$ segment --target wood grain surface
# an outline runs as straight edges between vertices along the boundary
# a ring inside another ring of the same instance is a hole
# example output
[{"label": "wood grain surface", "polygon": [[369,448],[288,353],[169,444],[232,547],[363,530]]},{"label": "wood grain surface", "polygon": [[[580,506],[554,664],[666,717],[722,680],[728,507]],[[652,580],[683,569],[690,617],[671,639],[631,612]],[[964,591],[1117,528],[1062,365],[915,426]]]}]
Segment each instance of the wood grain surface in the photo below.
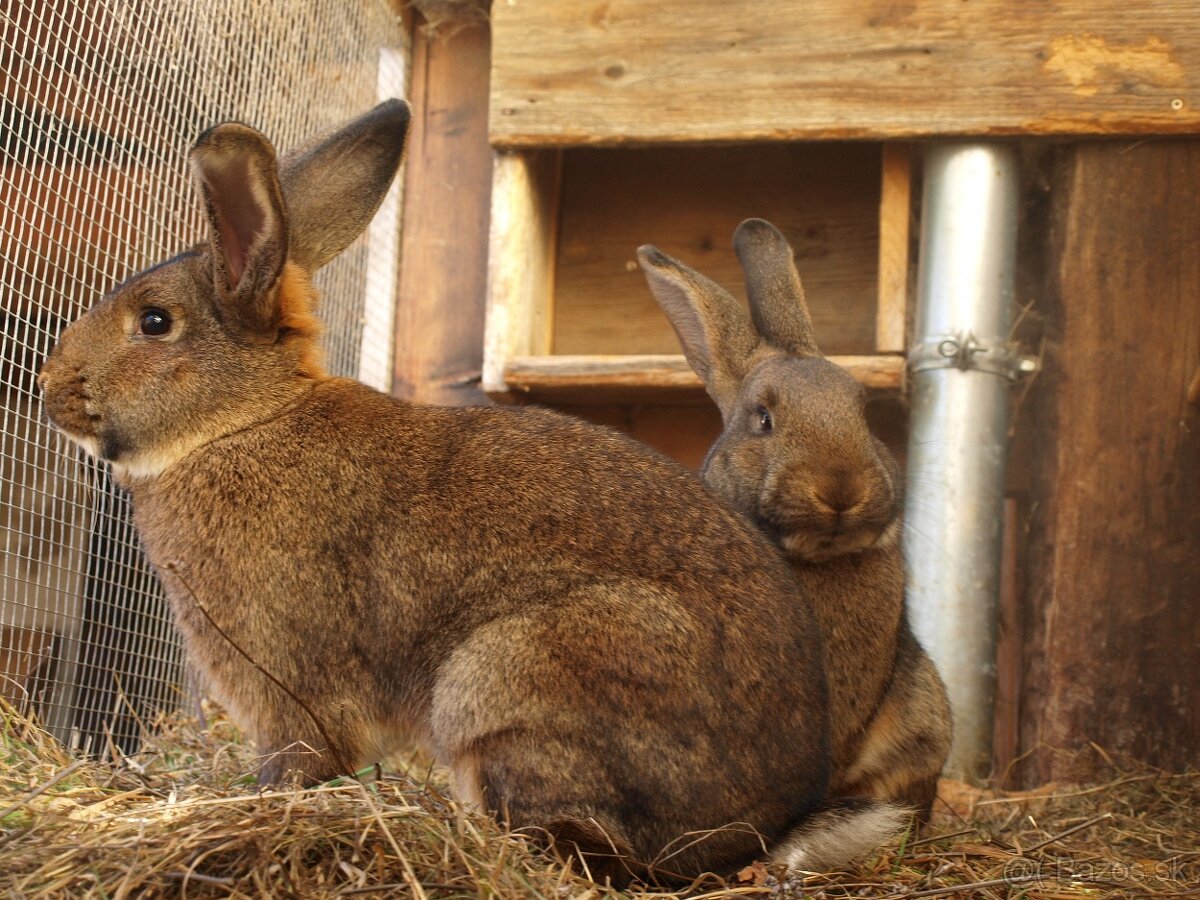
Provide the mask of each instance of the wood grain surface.
[{"label": "wood grain surface", "polygon": [[1055,3],[1000,0],[742,0],[507,0],[492,5],[494,44],[490,136],[498,146],[900,137],[950,135],[1187,133],[1200,131],[1200,20],[1194,0],[1064,0]]},{"label": "wood grain surface", "polygon": [[1037,383],[1039,444],[1033,462],[1033,494],[1040,499],[1031,521],[1021,697],[1021,751],[1029,754],[1025,783],[1081,777],[1072,755],[1046,752],[1046,748],[1076,749],[1093,743],[1108,752],[1124,753],[1176,772],[1200,760],[1200,622],[1195,609],[1200,592],[1200,408],[1187,401],[1188,386],[1200,359],[1200,141],[1170,140],[1130,143],[1091,143],[1064,149],[1054,177],[1046,299],[1050,325],[1045,371]]}]

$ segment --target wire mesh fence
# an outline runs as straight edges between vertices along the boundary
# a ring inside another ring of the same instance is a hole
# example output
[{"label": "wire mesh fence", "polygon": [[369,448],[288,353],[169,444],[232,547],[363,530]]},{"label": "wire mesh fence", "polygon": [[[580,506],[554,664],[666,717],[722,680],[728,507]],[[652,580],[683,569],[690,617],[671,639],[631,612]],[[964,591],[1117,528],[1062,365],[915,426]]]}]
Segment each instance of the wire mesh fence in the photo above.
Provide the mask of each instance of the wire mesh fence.
[{"label": "wire mesh fence", "polygon": [[[156,581],[141,556],[126,497],[113,487],[104,468],[81,457],[48,427],[37,395],[35,373],[63,327],[128,276],[191,245],[203,236],[202,214],[187,175],[186,152],[200,131],[222,120],[236,119],[256,126],[284,150],[404,89],[405,33],[390,0],[74,0],[9,0],[0,9],[0,379],[0,696],[39,715],[61,740],[84,751],[135,750],[142,730],[158,712],[178,707],[187,695],[183,655]],[[319,275],[329,368],[386,389],[391,378],[390,341],[399,222],[397,186],[366,236]]]}]

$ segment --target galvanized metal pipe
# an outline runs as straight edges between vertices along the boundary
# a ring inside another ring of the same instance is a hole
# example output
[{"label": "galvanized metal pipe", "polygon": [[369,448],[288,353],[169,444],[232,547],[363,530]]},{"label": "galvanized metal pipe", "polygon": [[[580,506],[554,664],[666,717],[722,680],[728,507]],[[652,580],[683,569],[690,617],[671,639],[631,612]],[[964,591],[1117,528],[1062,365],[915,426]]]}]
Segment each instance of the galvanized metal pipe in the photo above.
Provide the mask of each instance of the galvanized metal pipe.
[{"label": "galvanized metal pipe", "polygon": [[945,679],[954,711],[955,738],[945,772],[956,777],[981,778],[989,771],[993,722],[996,630],[1010,382],[1016,376],[1017,356],[1009,344],[1015,263],[1018,195],[1018,163],[1015,149],[1004,144],[960,143],[931,146],[926,154],[915,341],[909,355],[912,394],[906,511],[905,553],[909,569],[908,599],[911,624]]}]

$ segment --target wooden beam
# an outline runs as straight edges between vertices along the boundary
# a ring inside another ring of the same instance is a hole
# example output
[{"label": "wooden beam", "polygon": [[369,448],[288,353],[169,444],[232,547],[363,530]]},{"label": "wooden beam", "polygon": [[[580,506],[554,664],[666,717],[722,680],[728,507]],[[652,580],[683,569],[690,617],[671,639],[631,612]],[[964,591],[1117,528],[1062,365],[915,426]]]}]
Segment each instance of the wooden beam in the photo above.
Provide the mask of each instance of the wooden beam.
[{"label": "wooden beam", "polygon": [[[682,355],[564,356],[512,357],[505,366],[504,381],[509,390],[543,398],[563,398],[584,400],[593,395],[598,402],[610,402],[616,399],[644,400],[651,396],[657,399],[673,398],[686,402],[703,397],[702,384]],[[844,368],[868,388],[897,391],[903,385],[905,362],[901,356],[830,356],[830,360]]]},{"label": "wooden beam", "polygon": [[1200,573],[1200,411],[1187,400],[1188,386],[1200,359],[1200,254],[1200,139],[1126,143],[1095,143],[1064,149],[1053,174],[1046,312],[1048,324],[1046,369],[1034,387],[1039,436],[1032,483],[1039,511],[1032,519],[1026,589],[1024,660],[1020,704],[1022,753],[1028,753],[1022,780],[1027,783],[1087,776],[1072,752],[1091,743],[1176,771],[1200,762],[1200,622],[1196,613]]},{"label": "wooden beam", "polygon": [[403,237],[396,324],[394,393],[409,400],[452,405],[487,401],[479,387],[484,339],[484,315],[487,273],[488,229],[493,154],[487,142],[487,103],[490,38],[486,22],[443,23],[434,35],[420,27],[419,16],[413,39],[412,101],[415,116],[406,164]]},{"label": "wooden beam", "polygon": [[872,0],[751,0],[733,5],[722,0],[564,0],[493,4],[492,141],[503,147],[620,143],[922,137],[942,135],[1193,133],[1200,131],[1200,19],[1191,0],[1068,0],[1056,3],[1013,3],[1007,0],[924,0],[883,4]]}]

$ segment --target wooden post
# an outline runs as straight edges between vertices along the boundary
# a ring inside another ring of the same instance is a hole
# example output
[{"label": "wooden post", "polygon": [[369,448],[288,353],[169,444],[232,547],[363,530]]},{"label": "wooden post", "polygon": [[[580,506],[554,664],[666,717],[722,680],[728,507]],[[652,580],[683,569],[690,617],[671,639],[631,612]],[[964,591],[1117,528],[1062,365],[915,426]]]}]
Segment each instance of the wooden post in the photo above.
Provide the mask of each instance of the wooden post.
[{"label": "wooden post", "polygon": [[561,154],[556,151],[501,154],[494,160],[488,270],[487,320],[483,364],[483,389],[490,394],[503,396],[508,390],[505,371],[514,357],[547,357],[552,352],[554,272],[557,243]]},{"label": "wooden post", "polygon": [[879,227],[879,255],[875,350],[879,353],[905,353],[907,349],[906,337],[911,203],[911,157],[909,144],[893,143],[883,144]]},{"label": "wooden post", "polygon": [[1026,580],[1024,675],[1021,686],[1021,749],[1028,755],[1021,774],[1025,784],[1087,776],[1086,763],[1069,752],[1092,744],[1176,771],[1200,762],[1200,448],[1200,408],[1188,402],[1188,389],[1200,356],[1200,140],[1151,141],[1083,144],[1065,149],[1055,167],[1049,229],[1046,368],[1037,385],[1038,445],[1033,460],[1034,512]]},{"label": "wooden post", "polygon": [[404,200],[404,229],[396,323],[394,393],[402,398],[423,402],[456,405],[487,402],[479,386],[483,353],[492,155],[487,138],[490,35],[486,20],[439,21],[437,31],[430,34],[418,17],[414,31],[412,91],[414,123],[408,151]]}]

